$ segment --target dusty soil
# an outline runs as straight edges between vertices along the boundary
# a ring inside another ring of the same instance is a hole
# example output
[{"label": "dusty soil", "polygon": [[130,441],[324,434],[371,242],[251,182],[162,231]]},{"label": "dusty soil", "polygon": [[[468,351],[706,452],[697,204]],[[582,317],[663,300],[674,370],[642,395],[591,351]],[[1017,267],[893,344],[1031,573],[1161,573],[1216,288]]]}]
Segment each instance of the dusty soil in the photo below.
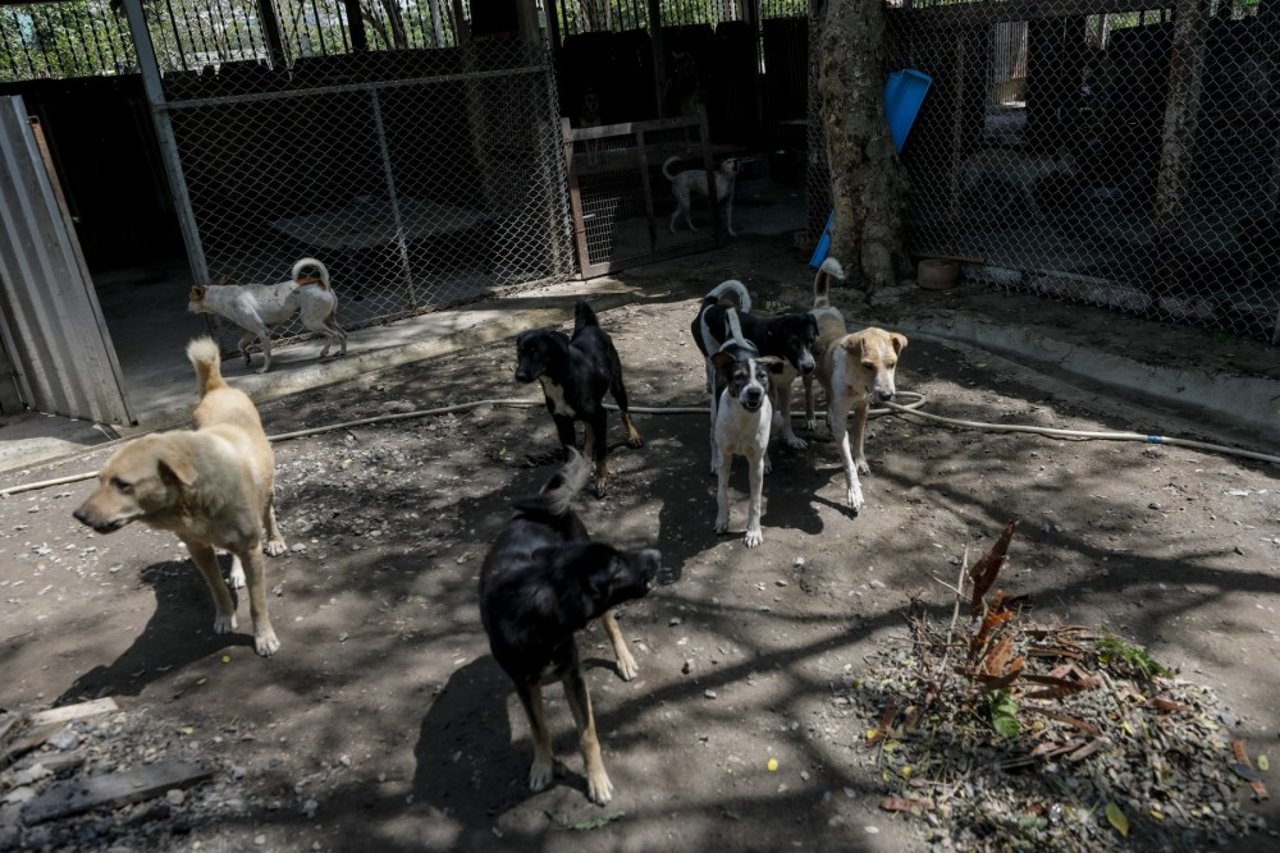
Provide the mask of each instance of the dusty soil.
[{"label": "dusty soil", "polygon": [[[569,712],[558,688],[547,690],[560,772],[551,790],[531,796],[523,784],[531,752],[527,726],[504,676],[489,655],[476,608],[476,571],[513,498],[536,490],[552,470],[524,460],[553,446],[552,424],[543,410],[484,407],[469,412],[344,430],[278,444],[278,508],[291,552],[268,562],[271,611],[284,648],[269,662],[254,657],[249,635],[213,636],[209,598],[175,538],[135,526],[106,538],[76,526],[69,513],[90,490],[85,483],[0,500],[0,707],[33,707],[115,696],[132,723],[87,724],[84,737],[116,748],[120,765],[168,754],[200,757],[218,769],[215,779],[161,813],[138,808],[125,819],[100,815],[0,837],[0,846],[227,850],[420,849],[924,849],[923,825],[876,810],[885,785],[860,745],[869,721],[840,697],[890,638],[903,637],[909,594],[920,595],[940,618],[950,612],[949,592],[930,576],[953,580],[961,553],[986,548],[1010,517],[1024,519],[1002,585],[1035,601],[1039,618],[1106,626],[1221,696],[1251,754],[1280,755],[1280,514],[1276,468],[1180,449],[947,429],[895,417],[871,422],[866,506],[856,518],[846,511],[836,450],[821,431],[804,452],[777,451],[766,485],[765,544],[744,548],[745,470],[735,469],[732,535],[713,534],[714,482],[706,473],[706,416],[636,415],[647,446],[628,450],[613,419],[613,487],[605,501],[584,494],[580,510],[594,535],[628,546],[657,545],[681,579],[626,608],[621,621],[642,673],[630,684],[618,679],[603,631],[591,629],[581,640],[615,800],[603,809],[588,803]],[[652,270],[635,274],[653,298],[602,315],[622,355],[634,406],[701,405],[702,365],[687,332],[695,293],[731,273],[744,278],[761,300],[802,303],[808,275],[790,257],[776,252],[743,268],[723,252],[683,266],[680,280]],[[1133,411],[1119,401],[988,355],[916,341],[903,353],[898,388],[924,393],[931,411],[963,418],[1087,429],[1136,427]],[[263,407],[269,433],[485,397],[535,397],[512,381],[514,349],[509,342],[372,376]],[[1254,805],[1241,788],[1241,808],[1280,828],[1275,801]],[[1232,849],[1275,849],[1274,831],[1251,834]]]}]

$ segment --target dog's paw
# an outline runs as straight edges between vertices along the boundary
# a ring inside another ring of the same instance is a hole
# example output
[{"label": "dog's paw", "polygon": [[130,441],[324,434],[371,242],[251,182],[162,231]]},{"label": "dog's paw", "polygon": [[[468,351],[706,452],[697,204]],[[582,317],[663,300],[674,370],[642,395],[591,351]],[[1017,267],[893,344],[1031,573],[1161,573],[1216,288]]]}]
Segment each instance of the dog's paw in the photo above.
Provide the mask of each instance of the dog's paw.
[{"label": "dog's paw", "polygon": [[239,558],[233,555],[229,576],[229,582],[230,588],[234,590],[246,587],[246,578],[242,563]]},{"label": "dog's paw", "polygon": [[855,485],[847,489],[846,501],[850,509],[856,514],[860,511],[864,504],[864,500],[862,491],[859,485]]},{"label": "dog's paw", "polygon": [[728,235],[732,237],[737,237],[739,233],[731,229],[728,230]]},{"label": "dog's paw", "polygon": [[628,438],[628,446],[635,449],[643,448],[644,444],[644,441],[637,433]]},{"label": "dog's paw", "polygon": [[816,417],[811,417],[806,419],[805,424],[805,428],[809,433],[813,433],[817,431],[817,421]]},{"label": "dog's paw", "polygon": [[855,459],[855,466],[858,473],[862,475],[866,475],[870,474],[871,469],[865,457]]},{"label": "dog's paw", "polygon": [[602,499],[607,496],[608,488],[608,480],[607,476],[603,477],[597,476],[595,479],[595,483],[594,488],[597,499]]},{"label": "dog's paw", "polygon": [[590,800],[598,805],[606,805],[612,799],[613,789],[612,783],[604,769],[601,767],[588,775],[588,795]]},{"label": "dog's paw", "polygon": [[530,768],[528,782],[530,791],[537,793],[544,790],[550,785],[554,775],[554,769],[552,760],[549,756],[544,759],[536,758]]},{"label": "dog's paw", "polygon": [[714,524],[714,532],[720,534],[727,532],[729,524],[729,518],[727,513],[718,515]]},{"label": "dog's paw", "polygon": [[747,548],[753,548],[762,544],[764,540],[762,529],[758,528],[750,528],[746,531],[744,539]]},{"label": "dog's paw", "polygon": [[233,631],[237,628],[237,619],[234,613],[218,614],[217,613],[213,627],[214,633],[220,635],[229,633]]},{"label": "dog's paw", "polygon": [[632,655],[624,648],[621,654],[618,655],[616,663],[621,678],[625,681],[631,681],[638,675],[638,667]]},{"label": "dog's paw", "polygon": [[284,554],[288,549],[286,544],[282,538],[267,541],[264,547],[264,551],[268,556],[276,557]]},{"label": "dog's paw", "polygon": [[254,636],[255,652],[259,655],[265,657],[270,657],[279,649],[281,644],[272,628],[268,627],[260,631],[256,631]]},{"label": "dog's paw", "polygon": [[793,433],[782,436],[785,444],[789,449],[798,451],[803,450],[807,447],[807,442],[797,436]]}]

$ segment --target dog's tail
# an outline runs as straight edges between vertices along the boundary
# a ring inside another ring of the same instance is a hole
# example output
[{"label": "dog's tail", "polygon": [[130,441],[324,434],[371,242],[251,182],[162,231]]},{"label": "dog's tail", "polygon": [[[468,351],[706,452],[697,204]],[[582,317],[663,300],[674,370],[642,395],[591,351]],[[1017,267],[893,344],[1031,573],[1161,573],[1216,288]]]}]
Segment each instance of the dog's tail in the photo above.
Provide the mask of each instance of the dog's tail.
[{"label": "dog's tail", "polygon": [[597,316],[587,302],[581,300],[576,303],[575,310],[575,318],[574,333],[575,337],[583,328],[590,326],[599,326]]},{"label": "dog's tail", "polygon": [[662,164],[662,173],[667,180],[672,181],[675,179],[675,175],[669,169],[670,165],[680,159],[678,156],[671,156]]},{"label": "dog's tail", "polygon": [[569,511],[573,500],[585,486],[590,478],[591,466],[578,450],[568,447],[569,458],[565,465],[552,476],[538,495],[517,500],[513,505],[518,512],[544,514],[559,518],[565,516]]},{"label": "dog's tail", "polygon": [[226,386],[220,371],[220,355],[217,343],[209,335],[191,340],[185,352],[196,371],[201,399],[212,391]]},{"label": "dog's tail", "polygon": [[[296,262],[293,266],[291,274],[292,280],[301,284],[318,284],[324,289],[330,289],[330,277],[326,266],[319,260],[309,257],[304,257]],[[301,276],[302,272],[309,267],[315,269],[319,277],[318,282],[314,280],[304,280]]]},{"label": "dog's tail", "polygon": [[814,309],[830,307],[829,293],[830,283],[833,278],[840,281],[845,280],[845,274],[841,265],[835,257],[828,257],[821,265],[815,277],[814,284]]},{"label": "dog's tail", "polygon": [[750,296],[744,284],[737,280],[727,280],[718,285],[706,294],[703,301],[718,304],[726,294],[732,294],[737,302],[737,308],[744,313],[750,313],[752,304]]}]

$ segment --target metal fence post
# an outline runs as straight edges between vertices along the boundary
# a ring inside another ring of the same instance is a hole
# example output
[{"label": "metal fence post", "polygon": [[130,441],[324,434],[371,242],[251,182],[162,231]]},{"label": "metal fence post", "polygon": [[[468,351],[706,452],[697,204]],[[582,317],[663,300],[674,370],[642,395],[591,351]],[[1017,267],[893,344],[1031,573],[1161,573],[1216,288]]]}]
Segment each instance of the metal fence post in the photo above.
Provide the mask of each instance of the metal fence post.
[{"label": "metal fence post", "polygon": [[147,99],[150,106],[160,151],[181,231],[193,280],[204,283],[209,280],[208,269],[195,216],[183,171],[170,115],[165,101],[158,63],[140,0],[123,0]]},{"label": "metal fence post", "polygon": [[369,89],[369,94],[384,175],[387,187],[389,203],[392,214],[396,243],[404,277],[409,305],[414,309],[418,307],[413,280],[411,263],[409,258],[405,231],[382,115],[379,96],[376,89]]}]

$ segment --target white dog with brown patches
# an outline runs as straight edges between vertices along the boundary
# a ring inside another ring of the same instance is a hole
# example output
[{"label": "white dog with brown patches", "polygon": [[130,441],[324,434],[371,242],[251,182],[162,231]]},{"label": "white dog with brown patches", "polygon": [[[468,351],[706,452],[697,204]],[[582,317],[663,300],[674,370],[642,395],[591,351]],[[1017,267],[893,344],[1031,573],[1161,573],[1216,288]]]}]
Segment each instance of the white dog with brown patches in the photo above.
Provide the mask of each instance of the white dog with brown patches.
[{"label": "white dog with brown patches", "polygon": [[[829,303],[829,283],[831,278],[843,278],[843,272],[835,259],[828,259],[823,266],[829,275],[819,274],[815,280],[814,306],[811,312],[818,321],[819,333],[816,349],[819,355],[814,373],[823,387],[827,401],[827,420],[832,436],[839,446],[845,472],[847,505],[856,513],[862,508],[864,502],[859,475],[871,472],[864,453],[865,428],[871,404],[891,400],[895,395],[895,372],[900,352],[909,343],[904,335],[872,327],[850,334],[840,311]],[[810,431],[817,429],[811,377],[805,376],[807,425]],[[847,422],[850,410],[854,412],[852,447]]]},{"label": "white dog with brown patches", "polygon": [[[271,285],[260,284],[240,285],[210,284],[193,286],[189,295],[188,311],[195,313],[210,313],[226,318],[246,331],[237,345],[247,365],[251,364],[249,346],[256,338],[261,345],[264,359],[258,373],[268,372],[271,364],[271,327],[287,322],[296,312],[305,328],[323,337],[325,342],[319,358],[326,358],[334,342],[339,344],[342,356],[347,352],[347,334],[336,322],[337,299],[330,285],[329,272],[323,263],[313,258],[302,258],[295,263],[289,280]],[[314,267],[317,275],[303,277],[303,271]]]}]

